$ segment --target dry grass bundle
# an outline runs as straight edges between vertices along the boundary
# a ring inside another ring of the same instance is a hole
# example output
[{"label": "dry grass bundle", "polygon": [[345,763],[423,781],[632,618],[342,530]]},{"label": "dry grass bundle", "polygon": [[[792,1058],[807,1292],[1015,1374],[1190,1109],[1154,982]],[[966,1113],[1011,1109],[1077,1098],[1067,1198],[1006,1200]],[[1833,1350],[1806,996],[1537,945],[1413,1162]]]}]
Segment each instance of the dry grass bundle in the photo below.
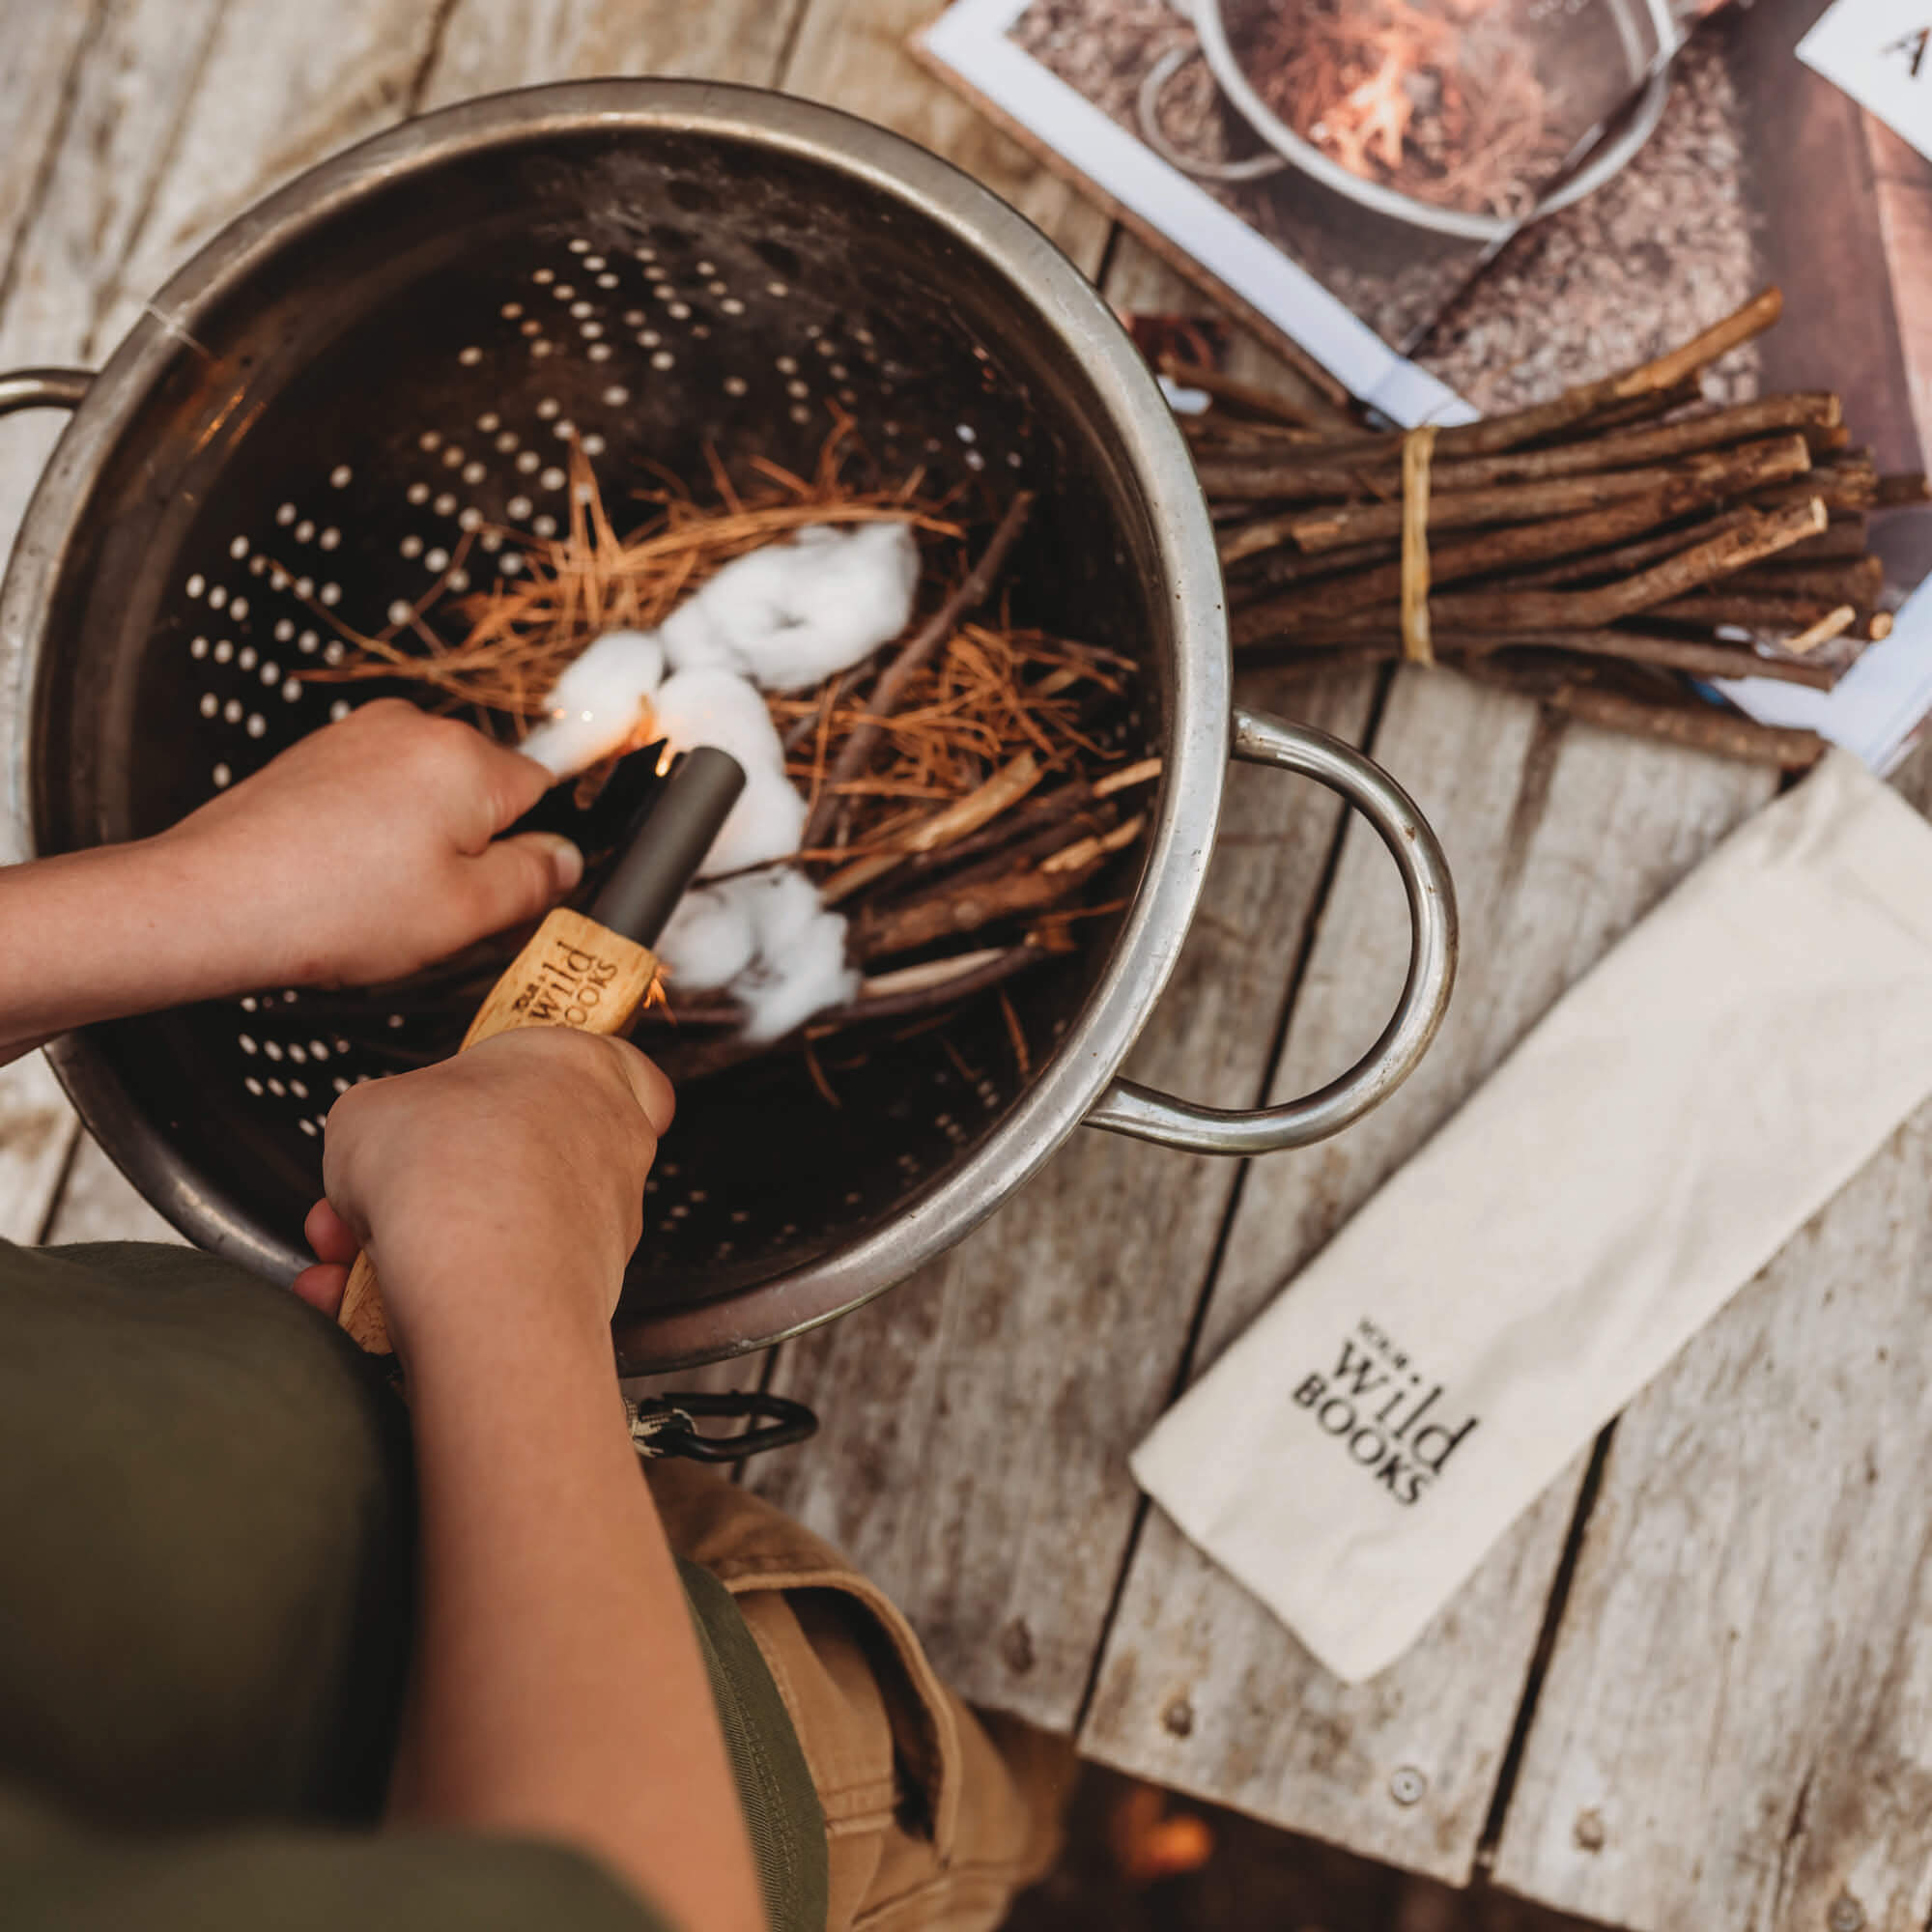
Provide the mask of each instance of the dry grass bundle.
[{"label": "dry grass bundle", "polygon": [[[541,713],[555,679],[596,637],[619,628],[650,629],[732,559],[810,525],[906,521],[923,539],[922,611],[904,639],[814,689],[768,695],[767,705],[786,747],[788,772],[811,804],[804,849],[788,862],[807,865],[850,921],[849,955],[862,966],[908,960],[867,980],[864,1000],[812,1023],[811,1036],[864,1019],[931,1012],[995,988],[1033,961],[1074,949],[1079,923],[1106,910],[1086,888],[1139,835],[1145,820],[1124,813],[1118,795],[1157,776],[1158,760],[1127,765],[1119,728],[1129,700],[1131,662],[1104,649],[1011,623],[996,582],[1031,503],[1022,494],[976,556],[952,503],[922,497],[919,474],[893,490],[853,488],[844,478],[854,449],[849,419],[838,418],[810,477],[756,461],[757,486],[743,488],[712,462],[710,504],[674,486],[654,493],[642,526],[620,535],[586,458],[574,451],[569,529],[547,543],[516,530],[472,532],[427,596],[380,635],[366,637],[336,623],[349,651],[312,676],[414,684],[440,708],[469,708],[487,730],[513,737]],[[469,547],[487,534],[517,544],[489,591],[455,597]],[[686,1019],[728,1023],[732,1010],[723,995],[675,996]],[[687,1071],[729,1064],[744,1055],[727,1043]],[[580,802],[601,782],[609,764],[580,782]],[[972,951],[948,951],[971,933]],[[633,744],[649,743],[647,719]]]},{"label": "dry grass bundle", "polygon": [[902,706],[884,724],[883,742],[864,777],[832,783],[838,747],[874,716],[866,698],[846,692],[844,679],[829,680],[815,696],[773,697],[770,708],[787,735],[802,738],[787,767],[815,807],[829,788],[839,804],[829,843],[807,849],[806,859],[828,863],[895,849],[930,821],[934,808],[966,799],[1015,759],[1030,751],[1041,775],[1073,773],[1089,763],[1101,770],[1121,755],[1092,734],[1093,714],[1126,693],[1126,661],[1100,649],[1027,629],[1009,629],[964,621],[931,663],[912,675]]},{"label": "dry grass bundle", "polygon": [[[590,462],[573,445],[569,487],[569,529],[548,542],[515,529],[468,532],[445,570],[405,619],[371,637],[355,632],[325,612],[355,652],[340,664],[309,673],[319,680],[396,679],[427,686],[449,700],[510,720],[534,719],[558,675],[593,638],[618,628],[649,629],[735,558],[810,525],[904,521],[928,536],[957,541],[965,534],[940,504],[919,497],[917,474],[897,491],[854,491],[841,480],[851,440],[851,420],[839,417],[809,479],[760,458],[753,461],[766,488],[747,496],[719,466],[712,467],[719,506],[705,507],[676,487],[639,494],[655,507],[639,526],[621,536],[612,523]],[[451,585],[465,582],[471,547],[486,533],[517,544],[495,586],[480,595],[452,599]],[[446,608],[462,621],[460,636],[446,634]]]}]

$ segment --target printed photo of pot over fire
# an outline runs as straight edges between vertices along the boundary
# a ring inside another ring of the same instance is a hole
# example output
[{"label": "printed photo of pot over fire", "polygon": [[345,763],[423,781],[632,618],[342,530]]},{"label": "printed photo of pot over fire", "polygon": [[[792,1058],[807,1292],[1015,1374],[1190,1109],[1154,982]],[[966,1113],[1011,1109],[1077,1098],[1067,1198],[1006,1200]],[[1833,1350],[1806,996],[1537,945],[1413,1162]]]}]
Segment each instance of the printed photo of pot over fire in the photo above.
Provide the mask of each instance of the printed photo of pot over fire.
[{"label": "printed photo of pot over fire", "polygon": [[1404,356],[1472,276],[1531,217],[1574,205],[1620,174],[1655,133],[1670,93],[1670,58],[1714,0],[963,0],[927,46],[1008,123],[1201,260],[1208,274],[1283,327],[1283,308],[1298,308],[1305,344],[1307,297],[1321,291],[1340,307],[1314,349],[1357,393],[1373,394],[1380,359],[1361,335]]}]

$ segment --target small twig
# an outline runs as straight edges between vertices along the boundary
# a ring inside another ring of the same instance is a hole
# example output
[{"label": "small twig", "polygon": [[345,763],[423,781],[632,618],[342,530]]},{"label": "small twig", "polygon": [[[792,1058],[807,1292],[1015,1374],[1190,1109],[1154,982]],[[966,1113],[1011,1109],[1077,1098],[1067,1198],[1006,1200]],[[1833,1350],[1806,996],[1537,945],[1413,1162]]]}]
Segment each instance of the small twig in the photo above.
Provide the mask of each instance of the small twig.
[{"label": "small twig", "polygon": [[1322,370],[1318,381],[1314,367],[1305,372],[1289,366],[1290,379],[1299,379],[1296,391],[1252,383],[1168,354],[1159,358],[1159,368],[1170,380],[1285,425],[1354,431],[1358,426],[1348,407],[1348,392]]},{"label": "small twig", "polygon": [[1568,389],[1550,402],[1444,430],[1439,450],[1444,457],[1493,453],[1521,446],[1580,423],[1605,409],[1669,389],[1776,324],[1782,310],[1781,293],[1772,286],[1674,351],[1615,376]]},{"label": "small twig", "polygon": [[[1805,663],[1794,652],[1795,639],[1781,642],[1776,654],[1762,653],[1749,644],[1609,629],[1497,635],[1436,631],[1435,640],[1439,661],[1466,669],[1471,661],[1518,651],[1556,652],[1588,659],[1602,658],[1655,667],[1693,678],[1759,676],[1823,690],[1833,689],[1845,667]],[[1394,631],[1371,642],[1319,640],[1282,660],[1270,652],[1261,655],[1273,668],[1305,673],[1400,660],[1404,653]]]},{"label": "small twig", "polygon": [[808,848],[820,842],[829,827],[841,790],[865,769],[887,722],[898,706],[914,677],[953,632],[962,617],[985,599],[1027,520],[1035,497],[1024,490],[1015,497],[977,563],[930,619],[911,638],[881,675],[867,703],[870,716],[855,726],[847,736],[802,836],[800,843]]},{"label": "small twig", "polygon": [[[1688,453],[1726,446],[1788,430],[1836,429],[1843,410],[1836,394],[1818,392],[1775,396],[1713,411],[1676,422],[1586,438],[1564,444],[1433,464],[1432,488],[1447,493],[1653,465]],[[1400,488],[1398,450],[1371,465],[1336,459],[1323,463],[1304,457],[1230,456],[1196,464],[1203,489],[1210,497],[1234,496],[1308,501],[1359,495],[1392,497]]]},{"label": "small twig", "polygon": [[1023,1080],[1031,1075],[1031,1056],[1020,1021],[1009,995],[1003,988],[999,994],[1003,1015],[1013,1050],[1019,1077]]},{"label": "small twig", "polygon": [[1890,635],[1894,622],[1889,612],[1820,599],[1731,594],[1724,585],[1657,604],[1646,615],[1709,628],[1727,626],[1771,634],[1802,634],[1826,621],[1836,622],[1838,611],[1850,608],[1853,618],[1840,628],[1867,641],[1881,641]]},{"label": "small twig", "polygon": [[924,820],[895,841],[895,849],[862,859],[837,872],[820,887],[820,897],[826,905],[836,904],[862,887],[895,869],[907,856],[939,850],[975,832],[1026,796],[1045,775],[1036,755],[1030,751],[1022,753],[971,793]]},{"label": "small twig", "polygon": [[874,1002],[908,993],[923,992],[948,985],[978,973],[990,963],[1004,959],[1012,949],[992,948],[923,962],[862,980],[861,1001]]},{"label": "small twig", "polygon": [[[1783,479],[1800,478],[1808,489],[1811,458],[1804,437],[1793,434],[1741,446],[1731,451],[1694,453],[1668,467],[1650,467],[1431,496],[1429,529],[1433,531],[1496,523],[1513,523],[1599,509],[1625,498],[1642,496],[1677,481],[1708,481],[1714,473],[1729,473],[1740,459],[1758,463],[1760,480],[1776,488]],[[1404,505],[1395,501],[1350,505],[1285,520],[1283,537],[1306,551],[1321,551],[1346,543],[1400,536]]]},{"label": "small twig", "polygon": [[[1702,539],[1677,547],[1651,567],[1585,591],[1541,588],[1533,580],[1521,585],[1504,580],[1490,587],[1432,594],[1432,621],[1448,629],[1557,627],[1595,628],[1803,540],[1826,527],[1824,510],[1803,502],[1767,516],[1753,512],[1713,521]],[[1696,485],[1635,500],[1626,511],[1617,506],[1586,515],[1492,533],[1432,553],[1432,572],[1437,582],[1492,574],[1494,563],[1597,545],[1603,537],[1624,535],[1630,526],[1647,527],[1657,509],[1701,494]],[[1314,585],[1236,612],[1230,627],[1236,647],[1307,637],[1313,623],[1332,623],[1337,629],[1374,628],[1387,621],[1401,586],[1399,566],[1379,566],[1333,585]]]},{"label": "small twig", "polygon": [[1008,919],[1021,918],[1042,911],[1070,895],[1098,866],[1097,859],[1076,867],[1049,872],[1040,867],[1004,871],[1000,876],[968,885],[945,880],[929,891],[862,911],[853,919],[848,935],[848,952],[855,960],[866,962],[916,951],[949,937],[970,933]]},{"label": "small twig", "polygon": [[[1642,568],[1732,529],[1746,527],[1756,513],[1744,507],[1717,513],[1693,524],[1678,524],[1652,536],[1562,559],[1538,570],[1510,572],[1507,582],[1521,587],[1557,587],[1611,579],[1624,572]],[[1782,554],[1792,554],[1812,539],[1806,538]]]},{"label": "small twig", "polygon": [[820,1012],[793,1034],[777,1042],[751,1042],[737,1036],[684,1042],[669,1028],[652,1039],[652,1055],[674,1080],[683,1081],[710,1075],[771,1054],[797,1051],[857,1026],[937,1014],[942,1020],[964,1002],[998,986],[1052,955],[1029,943],[983,950],[963,956],[977,963],[963,970],[958,957],[928,964],[950,969],[922,984],[880,990],[903,976],[886,975],[865,981],[859,1000]]},{"label": "small twig", "polygon": [[957,843],[906,859],[892,875],[891,890],[899,892],[914,881],[944,872],[955,873],[973,860],[1007,865],[1052,850],[1065,841],[1070,824],[1105,829],[1109,808],[1095,802],[1089,787],[1075,781],[1042,797],[1036,796]]},{"label": "small twig", "polygon": [[1039,871],[1049,874],[1070,871],[1083,871],[1103,858],[1122,849],[1140,836],[1146,825],[1146,814],[1139,814],[1115,828],[1107,834],[1086,838],[1040,861]]},{"label": "small twig", "polygon": [[1094,781],[1091,787],[1091,795],[1096,799],[1104,799],[1121,790],[1158,779],[1163,769],[1163,759],[1159,756],[1152,756],[1113,772]]},{"label": "small twig", "polygon": [[783,750],[787,754],[799,749],[819,730],[822,720],[832,715],[855,673],[848,671],[830,679],[819,698],[788,727],[781,740]]},{"label": "small twig", "polygon": [[1765,725],[1719,707],[1693,701],[1681,704],[1657,704],[1582,683],[1558,671],[1522,671],[1488,661],[1466,666],[1466,674],[1517,691],[1587,723],[1785,769],[1803,769],[1816,762],[1827,748],[1824,740],[1808,730]]}]

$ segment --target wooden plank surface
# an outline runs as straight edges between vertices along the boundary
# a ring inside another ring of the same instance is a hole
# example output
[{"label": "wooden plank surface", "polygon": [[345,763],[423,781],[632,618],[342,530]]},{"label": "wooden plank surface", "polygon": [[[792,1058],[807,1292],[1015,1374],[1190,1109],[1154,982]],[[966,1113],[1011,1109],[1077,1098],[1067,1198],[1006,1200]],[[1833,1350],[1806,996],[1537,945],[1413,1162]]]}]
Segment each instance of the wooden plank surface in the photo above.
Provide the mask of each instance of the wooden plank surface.
[{"label": "wooden plank surface", "polygon": [[768,87],[776,81],[795,31],[803,0],[736,0],[736,4],[639,5],[634,0],[455,0],[421,97],[424,109],[508,88],[594,75],[691,75]]},{"label": "wooden plank surface", "polygon": [[[68,89],[57,138],[44,162],[38,200],[20,228],[0,317],[0,368],[38,363],[97,367],[125,327],[125,270],[128,254],[139,241],[223,0],[118,0],[107,9]],[[66,416],[50,411],[9,422],[0,438],[0,539],[9,544]]]},{"label": "wooden plank surface", "polygon": [[[37,0],[9,14],[9,56],[0,70],[0,121],[9,134],[0,156],[0,368],[36,363],[84,363],[89,357],[104,281],[112,276],[156,166],[148,149],[164,141],[211,0],[181,0],[161,32],[160,7]],[[43,1059],[36,1053],[0,1069],[0,1239],[38,1239],[73,1149],[78,1123]],[[10,548],[22,512],[66,417],[48,412],[9,419],[0,431],[0,554]]]},{"label": "wooden plank surface", "polygon": [[[1932,1106],[1924,1107],[1638,1399],[1617,1427],[1500,1840],[1494,1874],[1501,1885],[1637,1932],[1704,1924],[1733,1932],[1808,1932],[1844,1925],[1883,1932],[1919,1932],[1932,1910],[1932,1426],[1923,1372],[1932,1248],[1925,1178],[1932,1172]],[[1899,781],[1921,811],[1932,802],[1932,754],[1918,753]]]},{"label": "wooden plank surface", "polygon": [[[1463,922],[1463,966],[1447,1022],[1419,1072],[1374,1116],[1321,1148],[1251,1163],[1206,1318],[1193,1373],[1206,1368],[1390,1173],[1444,1121],[1569,983],[1773,788],[1767,773],[1557,723],[1524,701],[1441,674],[1406,673],[1395,684],[1374,753],[1414,795],[1442,838],[1456,880]],[[1367,1685],[1349,1689],[1324,1671],[1263,1607],[1152,1512],[1131,1562],[1081,1744],[1087,1753],[1455,1884],[1470,1876],[1564,1542],[1581,1458],[1514,1528],[1405,1660]],[[1338,1071],[1372,1041],[1394,1002],[1406,965],[1407,927],[1392,867],[1371,833],[1352,824],[1295,1008],[1274,1093],[1284,1095]]]},{"label": "wooden plank surface", "polygon": [[64,1179],[45,1237],[48,1243],[134,1240],[185,1245],[185,1238],[150,1206],[89,1135],[82,1133]]},{"label": "wooden plank surface", "polygon": [[30,1244],[40,1238],[79,1131],[78,1122],[45,1061],[38,1051],[0,1068],[0,1240]]},{"label": "wooden plank surface", "polygon": [[436,0],[334,0],[327,7],[275,6],[261,0],[224,0],[222,11],[101,328],[103,346],[117,339],[171,272],[229,220],[307,167],[400,119],[415,105],[435,47],[440,10]]},{"label": "wooden plank surface", "polygon": [[0,155],[0,295],[10,291],[19,272],[14,253],[21,232],[43,198],[47,163],[71,106],[72,87],[90,42],[100,29],[104,0],[86,6],[71,0],[15,0],[6,14],[7,55],[0,67],[0,126],[7,129],[5,152]]},{"label": "wooden plank surface", "polygon": [[827,102],[892,128],[963,168],[1033,220],[1089,274],[1096,273],[1113,225],[1108,217],[916,63],[907,50],[910,37],[944,11],[944,0],[810,0],[781,83],[785,91]]}]

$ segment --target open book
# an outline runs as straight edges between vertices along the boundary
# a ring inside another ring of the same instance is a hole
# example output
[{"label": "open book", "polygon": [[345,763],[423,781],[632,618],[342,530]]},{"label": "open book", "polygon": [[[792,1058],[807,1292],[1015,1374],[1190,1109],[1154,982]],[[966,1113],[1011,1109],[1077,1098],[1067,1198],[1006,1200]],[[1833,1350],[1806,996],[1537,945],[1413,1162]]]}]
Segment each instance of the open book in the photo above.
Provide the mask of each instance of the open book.
[{"label": "open book", "polygon": [[[1710,373],[1707,393],[1728,402],[1776,388],[1836,388],[1856,440],[1872,442],[1881,470],[1923,469],[1932,443],[1932,164],[1798,54],[1807,33],[1828,43],[1844,79],[1843,43],[1864,44],[1858,14],[1894,16],[1909,0],[1771,0],[1719,11],[1715,0],[958,0],[921,37],[922,57],[1056,168],[1079,181],[1185,273],[1267,338],[1295,345],[1396,423],[1445,422],[1525,404],[1652,356],[1714,322],[1768,281],[1783,286],[1785,320]],[[1898,625],[1829,694],[1749,681],[1726,693],[1767,721],[1809,724],[1886,766],[1932,705],[1932,596],[1906,603],[1932,565],[1932,510],[1894,511],[1873,526]],[[1921,62],[1932,131],[1932,52]]]}]

